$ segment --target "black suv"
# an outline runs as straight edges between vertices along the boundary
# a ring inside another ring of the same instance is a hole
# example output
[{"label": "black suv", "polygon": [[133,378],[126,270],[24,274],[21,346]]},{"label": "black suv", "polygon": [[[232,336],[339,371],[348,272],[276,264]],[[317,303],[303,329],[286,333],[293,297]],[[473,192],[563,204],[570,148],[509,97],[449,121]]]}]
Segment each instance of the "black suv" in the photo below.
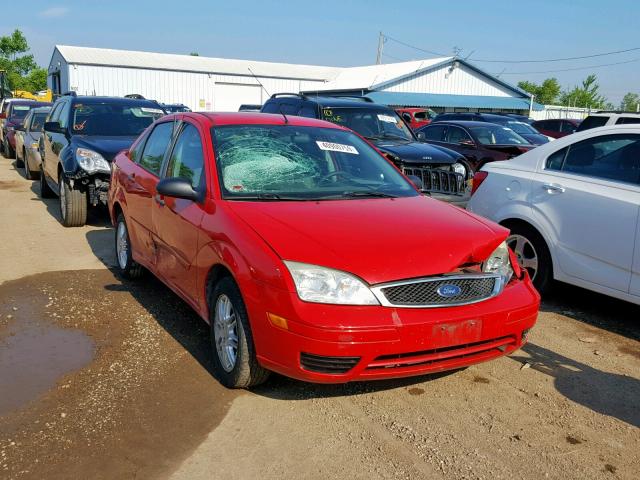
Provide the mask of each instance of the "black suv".
[{"label": "black suv", "polygon": [[110,163],[118,152],[129,147],[141,132],[155,120],[166,113],[155,101],[110,97],[83,97],[72,95],[64,95],[55,102],[47,119],[40,145],[42,161],[40,180],[41,197],[59,196],[62,224],[68,227],[85,225],[89,206],[106,204],[111,170]]},{"label": "black suv", "polygon": [[419,142],[412,131],[395,111],[387,106],[373,103],[371,99],[364,97],[325,97],[286,93],[281,93],[271,96],[261,109],[262,113],[293,115],[322,119],[349,128],[367,139],[401,170],[407,176],[418,177],[422,185],[421,190],[443,200],[458,201],[460,196],[465,194],[467,181],[471,178],[472,172],[460,154],[447,148]]}]

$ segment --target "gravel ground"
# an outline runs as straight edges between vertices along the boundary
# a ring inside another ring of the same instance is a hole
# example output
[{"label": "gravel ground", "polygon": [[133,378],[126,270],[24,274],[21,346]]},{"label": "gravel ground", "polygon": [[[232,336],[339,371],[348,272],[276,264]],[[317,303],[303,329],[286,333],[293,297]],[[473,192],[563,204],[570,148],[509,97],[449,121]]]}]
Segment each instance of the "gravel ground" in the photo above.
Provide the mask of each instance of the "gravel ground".
[{"label": "gravel ground", "polygon": [[[528,479],[640,479],[640,307],[563,285],[545,302],[528,346],[508,357],[447,374],[403,380],[330,386],[306,384],[274,375],[267,384],[248,392],[225,390],[211,376],[207,326],[162,284],[149,276],[138,282],[123,281],[111,272],[113,233],[100,213],[92,217],[88,227],[67,230],[58,224],[55,199],[43,203],[9,161],[0,157],[0,314],[0,370],[0,385],[14,385],[0,391],[0,478],[5,479],[287,478]],[[15,347],[26,341],[29,356]]]}]

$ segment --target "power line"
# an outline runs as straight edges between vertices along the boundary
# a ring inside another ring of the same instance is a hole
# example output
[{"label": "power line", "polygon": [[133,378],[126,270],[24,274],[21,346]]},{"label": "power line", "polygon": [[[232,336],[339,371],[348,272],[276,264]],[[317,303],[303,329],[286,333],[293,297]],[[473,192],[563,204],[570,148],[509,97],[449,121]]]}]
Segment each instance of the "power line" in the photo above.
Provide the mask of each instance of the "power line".
[{"label": "power line", "polygon": [[400,62],[405,62],[409,60],[404,60],[400,58],[388,54],[383,52],[382,55],[382,57],[386,57]]},{"label": "power line", "polygon": [[504,72],[499,75],[515,75],[538,74],[542,74],[562,72],[582,70],[618,65],[631,63],[635,62],[640,61],[640,57],[632,60],[625,61],[606,64],[595,65],[583,67],[578,67],[565,69],[542,71],[537,71],[515,72]]},{"label": "power line", "polygon": [[[498,63],[544,63],[566,61],[593,58],[631,52],[640,50],[640,46],[632,48],[607,52],[581,56],[559,58],[547,59],[525,60],[503,59],[471,59],[475,62]],[[389,36],[383,33],[384,38],[395,42],[406,47],[429,54],[439,56],[452,56],[424,49]]]},{"label": "power line", "polygon": [[472,59],[476,62],[499,63],[540,63],[555,62],[573,60],[592,58],[605,56],[623,53],[640,50],[640,47],[635,47],[635,48],[595,54],[583,56],[550,59],[530,60],[500,60],[478,59]]},{"label": "power line", "polygon": [[389,36],[385,34],[383,34],[384,38],[391,40],[397,43],[406,47],[410,48],[426,53],[440,57],[441,57],[451,56],[440,53],[424,49],[406,43]]}]

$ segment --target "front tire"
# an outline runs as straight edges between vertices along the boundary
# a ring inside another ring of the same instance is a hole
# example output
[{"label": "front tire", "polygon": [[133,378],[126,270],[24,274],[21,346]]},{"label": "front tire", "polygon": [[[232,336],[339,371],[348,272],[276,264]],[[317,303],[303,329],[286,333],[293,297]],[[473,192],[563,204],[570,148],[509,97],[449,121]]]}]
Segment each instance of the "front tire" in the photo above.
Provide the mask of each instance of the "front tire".
[{"label": "front tire", "polygon": [[246,388],[260,384],[266,381],[270,372],[260,366],[257,360],[247,312],[239,288],[231,277],[225,277],[218,282],[213,291],[209,303],[212,347],[213,351],[213,366],[215,375],[222,384],[229,388]]},{"label": "front tire", "polygon": [[76,227],[86,225],[88,205],[86,193],[72,187],[65,179],[61,172],[59,184],[59,193],[61,220],[64,227]]},{"label": "front tire", "polygon": [[4,142],[3,153],[3,155],[8,159],[13,159],[15,154],[12,149],[7,140],[5,136]]},{"label": "front tire", "polygon": [[16,151],[15,156],[16,162],[16,166],[17,168],[21,168],[24,167],[24,158],[20,156],[18,151]]},{"label": "front tire", "polygon": [[553,278],[552,269],[553,271],[551,256],[545,241],[542,237],[534,228],[527,225],[517,225],[512,228],[510,233],[506,241],[508,246],[513,250],[521,267],[527,270],[536,289],[542,294],[549,291]]},{"label": "front tire", "polygon": [[132,251],[130,239],[124,215],[120,213],[117,218],[116,222],[115,237],[115,247],[117,264],[120,272],[125,278],[134,279],[141,277],[143,273],[143,267],[134,261],[132,255]]}]

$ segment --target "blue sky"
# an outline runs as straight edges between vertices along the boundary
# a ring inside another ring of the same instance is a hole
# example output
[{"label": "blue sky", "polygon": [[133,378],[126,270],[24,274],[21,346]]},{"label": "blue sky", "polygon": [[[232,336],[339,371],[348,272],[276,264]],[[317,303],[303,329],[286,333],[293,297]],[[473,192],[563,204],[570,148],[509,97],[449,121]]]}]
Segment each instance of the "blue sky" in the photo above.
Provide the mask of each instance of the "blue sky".
[{"label": "blue sky", "polygon": [[[543,59],[578,56],[639,47],[637,20],[640,16],[640,0],[611,0],[604,5],[601,0],[556,0],[514,1],[500,0],[412,1],[346,0],[302,1],[246,0],[239,1],[195,0],[168,1],[164,0],[51,0],[30,0],[28,10],[15,9],[13,15],[4,10],[0,19],[0,36],[19,28],[26,34],[38,63],[47,66],[55,44],[63,44],[177,53],[195,52],[207,56],[342,66],[367,65],[375,62],[379,31],[404,42],[432,51],[451,54],[455,46],[462,49],[462,57],[471,53],[470,59]],[[564,87],[573,86],[590,73],[597,73],[603,93],[616,104],[627,91],[640,92],[640,54],[640,50],[623,54],[567,62],[509,64],[476,62],[477,66],[491,73],[503,72],[502,78],[512,83],[525,79],[540,81],[549,76],[556,76]],[[425,58],[429,55],[389,41],[385,45],[385,62]],[[636,59],[633,63],[574,71],[542,74],[522,73],[593,66]]]}]

